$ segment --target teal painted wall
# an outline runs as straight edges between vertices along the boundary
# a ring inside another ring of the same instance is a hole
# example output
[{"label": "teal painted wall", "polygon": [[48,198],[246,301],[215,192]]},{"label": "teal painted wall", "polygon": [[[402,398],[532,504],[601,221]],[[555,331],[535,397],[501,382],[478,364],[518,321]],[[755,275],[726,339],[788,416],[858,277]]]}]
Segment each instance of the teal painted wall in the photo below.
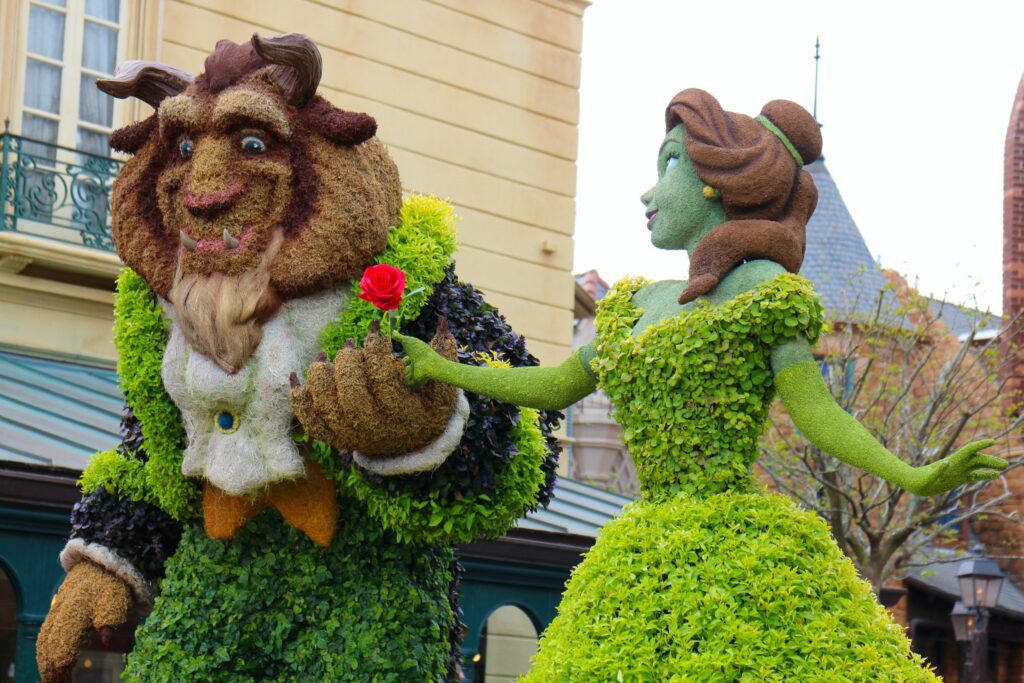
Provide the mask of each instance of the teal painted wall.
[{"label": "teal painted wall", "polygon": [[41,512],[0,505],[0,563],[13,584],[17,603],[18,638],[15,665],[15,683],[34,683],[40,679],[35,663],[35,640],[54,593],[64,575],[58,559],[69,532],[68,514],[58,512]]}]

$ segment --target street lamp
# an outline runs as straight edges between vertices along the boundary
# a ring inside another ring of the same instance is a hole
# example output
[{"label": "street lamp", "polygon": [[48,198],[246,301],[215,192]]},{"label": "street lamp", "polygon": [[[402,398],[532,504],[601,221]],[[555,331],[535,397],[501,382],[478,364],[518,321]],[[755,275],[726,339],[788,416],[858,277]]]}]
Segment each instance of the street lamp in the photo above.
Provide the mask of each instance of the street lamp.
[{"label": "street lamp", "polygon": [[950,616],[953,624],[955,637],[958,642],[965,643],[970,641],[975,624],[975,616],[972,610],[968,609],[963,602],[958,600],[955,604]]},{"label": "street lamp", "polygon": [[966,680],[970,683],[988,683],[988,637],[987,628],[990,614],[989,610],[996,606],[1004,577],[998,565],[994,560],[975,557],[962,562],[957,573],[960,586],[961,600],[956,603],[951,613],[951,617],[957,642],[969,643],[965,662]]},{"label": "street lamp", "polygon": [[959,580],[961,596],[965,606],[969,608],[976,607],[991,609],[996,605],[1004,576],[996,561],[986,558],[972,558],[961,563],[957,575]]}]

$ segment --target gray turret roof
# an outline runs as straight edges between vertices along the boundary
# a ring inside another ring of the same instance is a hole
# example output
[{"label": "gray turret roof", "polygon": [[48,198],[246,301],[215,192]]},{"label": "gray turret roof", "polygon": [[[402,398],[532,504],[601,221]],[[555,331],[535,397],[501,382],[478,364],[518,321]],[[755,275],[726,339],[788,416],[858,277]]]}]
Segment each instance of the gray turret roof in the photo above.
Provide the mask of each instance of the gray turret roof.
[{"label": "gray turret roof", "polygon": [[[874,317],[879,292],[885,288],[887,282],[842,198],[836,185],[823,160],[819,159],[805,167],[814,179],[819,195],[817,207],[807,226],[807,241],[804,261],[800,273],[811,281],[820,296],[828,317],[835,320],[848,321]],[[884,310],[893,311],[898,304],[890,291],[885,291]]]}]

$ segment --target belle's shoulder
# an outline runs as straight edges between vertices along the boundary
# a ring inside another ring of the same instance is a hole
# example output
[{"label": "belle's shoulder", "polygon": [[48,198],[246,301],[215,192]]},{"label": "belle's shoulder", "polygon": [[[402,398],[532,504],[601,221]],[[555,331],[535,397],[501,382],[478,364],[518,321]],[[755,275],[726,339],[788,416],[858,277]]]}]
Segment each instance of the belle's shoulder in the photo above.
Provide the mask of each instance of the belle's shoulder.
[{"label": "belle's shoulder", "polygon": [[676,296],[685,289],[687,282],[678,280],[663,280],[661,281],[649,281],[636,290],[632,297],[634,302],[638,305],[643,306],[644,302],[661,298],[667,293],[676,293]]},{"label": "belle's shoulder", "polygon": [[755,289],[788,272],[784,267],[773,261],[762,259],[747,261],[736,268],[727,276],[734,281],[736,289],[741,292]]}]

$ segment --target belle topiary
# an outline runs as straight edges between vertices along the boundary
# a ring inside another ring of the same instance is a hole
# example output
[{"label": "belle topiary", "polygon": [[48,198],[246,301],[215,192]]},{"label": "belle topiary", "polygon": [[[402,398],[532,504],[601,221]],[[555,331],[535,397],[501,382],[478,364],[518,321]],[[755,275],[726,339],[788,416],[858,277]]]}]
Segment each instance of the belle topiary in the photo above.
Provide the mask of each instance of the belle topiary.
[{"label": "belle topiary", "polygon": [[155,63],[126,62],[100,88],[118,97],[137,96],[157,110],[150,118],[113,134],[112,146],[133,155],[116,181],[112,205],[117,252],[128,267],[119,277],[115,310],[120,379],[127,403],[122,445],[94,457],[80,480],[84,495],[72,514],[72,536],[60,558],[68,572],[39,635],[36,655],[44,682],[68,680],[82,644],[124,621],[129,609],[153,610],[139,630],[123,676],[127,681],[454,681],[460,678],[458,576],[452,543],[500,535],[526,511],[549,500],[558,449],[550,433],[559,415],[515,406],[436,383],[412,390],[386,336],[372,329],[386,309],[398,329],[426,340],[449,358],[472,364],[536,365],[524,342],[474,288],[454,276],[455,217],[450,204],[417,194],[403,200],[398,172],[368,115],[338,110],[316,94],[321,68],[320,53],[308,37],[292,34],[239,45],[221,40],[198,78]]},{"label": "belle topiary", "polygon": [[913,468],[889,452],[833,400],[810,350],[822,328],[822,310],[809,283],[795,274],[803,257],[805,225],[816,205],[816,187],[802,165],[819,157],[822,137],[814,119],[794,102],[771,101],[757,118],[723,111],[716,100],[701,90],[686,90],[674,97],[667,110],[667,134],[658,153],[658,183],[642,197],[654,246],[691,253],[689,281],[652,282],[632,277],[619,282],[598,305],[596,341],[556,368],[483,368],[449,363],[418,339],[396,334],[407,354],[412,385],[437,380],[538,410],[565,407],[601,386],[610,396],[641,482],[642,497],[603,529],[593,549],[573,574],[556,618],[543,635],[535,664],[525,681],[745,681],[936,681],[835,543],[823,521],[780,495],[766,493],[751,471],[770,403],[777,392],[803,435],[825,451],[922,496],[997,476],[1007,463],[979,452],[992,441],[975,442],[925,467]]}]

